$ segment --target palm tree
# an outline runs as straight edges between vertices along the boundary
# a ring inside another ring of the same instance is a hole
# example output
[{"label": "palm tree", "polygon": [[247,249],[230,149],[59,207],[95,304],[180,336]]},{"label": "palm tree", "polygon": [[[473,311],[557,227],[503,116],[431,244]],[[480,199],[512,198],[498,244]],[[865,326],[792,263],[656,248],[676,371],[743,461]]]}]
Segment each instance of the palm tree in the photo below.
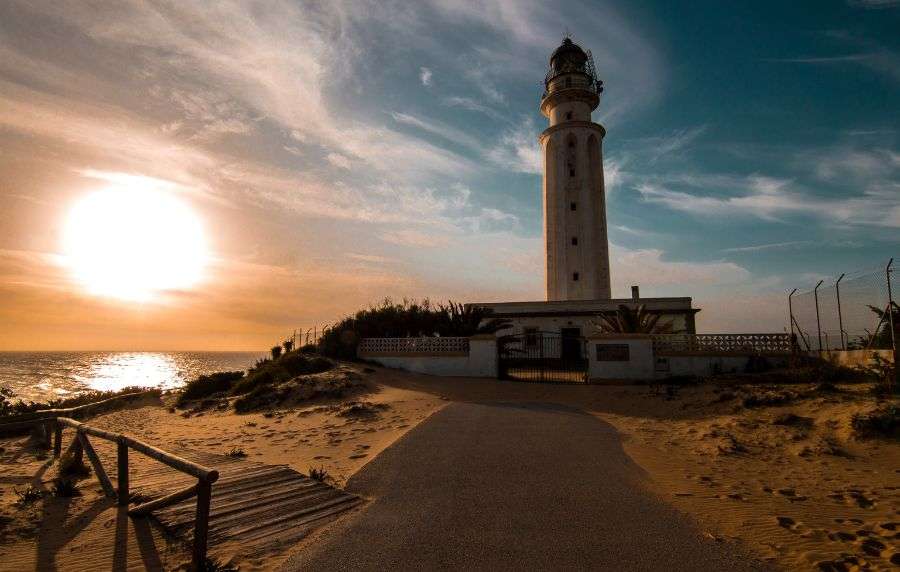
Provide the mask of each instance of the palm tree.
[{"label": "palm tree", "polygon": [[493,309],[448,301],[447,305],[439,304],[438,311],[443,314],[441,318],[443,323],[438,325],[441,335],[454,336],[469,336],[479,334],[493,334],[501,330],[511,327],[511,320],[504,318],[492,318]]},{"label": "palm tree", "polygon": [[890,324],[892,318],[894,329],[894,334],[896,338],[900,339],[900,307],[896,302],[892,302],[891,311],[889,315],[885,308],[884,310],[875,306],[868,305],[872,312],[878,316],[879,322],[875,334],[870,337],[867,341],[867,346],[875,348],[891,348],[892,341]]},{"label": "palm tree", "polygon": [[654,334],[665,334],[672,333],[673,326],[671,322],[659,323],[663,315],[648,312],[645,305],[641,304],[633,308],[623,304],[617,308],[614,314],[601,314],[597,316],[599,321],[593,322],[594,327],[602,333],[618,333],[629,334],[633,333]]}]

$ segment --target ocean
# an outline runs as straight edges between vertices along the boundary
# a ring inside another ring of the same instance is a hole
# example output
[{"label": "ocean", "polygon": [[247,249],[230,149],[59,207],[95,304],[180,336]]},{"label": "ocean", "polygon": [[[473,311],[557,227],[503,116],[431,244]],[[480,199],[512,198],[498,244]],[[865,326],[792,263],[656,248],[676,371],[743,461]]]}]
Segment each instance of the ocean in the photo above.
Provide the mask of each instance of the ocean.
[{"label": "ocean", "polygon": [[264,352],[0,352],[0,387],[11,390],[15,395],[14,399],[42,402],[56,398],[73,396],[92,390],[116,390],[129,386],[176,388],[200,375],[227,370],[245,370],[267,354]]}]

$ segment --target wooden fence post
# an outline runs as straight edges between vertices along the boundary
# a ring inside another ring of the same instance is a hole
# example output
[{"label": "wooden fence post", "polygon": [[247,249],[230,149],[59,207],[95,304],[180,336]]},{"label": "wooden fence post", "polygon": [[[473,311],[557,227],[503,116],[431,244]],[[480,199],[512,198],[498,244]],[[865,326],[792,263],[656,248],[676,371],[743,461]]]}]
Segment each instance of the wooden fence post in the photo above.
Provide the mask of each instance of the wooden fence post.
[{"label": "wooden fence post", "polygon": [[105,493],[109,497],[116,497],[116,492],[111,483],[98,456],[92,446],[86,434],[78,430],[77,435],[80,441],[85,454],[86,454]]},{"label": "wooden fence post", "polygon": [[60,424],[54,419],[54,458],[59,458],[61,454],[62,440],[62,425]]},{"label": "wooden fence post", "polygon": [[130,494],[129,492],[128,451],[128,447],[124,439],[120,438],[117,444],[117,461],[118,469],[117,473],[118,489],[118,504],[121,506],[127,506]]},{"label": "wooden fence post", "polygon": [[204,569],[207,549],[208,531],[208,523],[211,499],[211,483],[203,479],[199,479],[197,489],[197,503],[195,521],[195,527],[193,543],[192,569],[196,571]]}]

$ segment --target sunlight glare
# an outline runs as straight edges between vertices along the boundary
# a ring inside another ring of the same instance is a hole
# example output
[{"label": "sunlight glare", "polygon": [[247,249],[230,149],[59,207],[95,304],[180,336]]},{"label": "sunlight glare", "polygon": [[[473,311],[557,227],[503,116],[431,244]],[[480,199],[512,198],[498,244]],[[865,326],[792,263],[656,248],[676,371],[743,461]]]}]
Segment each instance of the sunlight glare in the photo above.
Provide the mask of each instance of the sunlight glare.
[{"label": "sunlight glare", "polygon": [[63,232],[63,247],[68,265],[74,276],[92,294],[133,301],[148,301],[165,291],[191,288],[201,279],[207,256],[206,242],[200,220],[187,205],[169,193],[141,185],[126,187],[110,187],[87,195],[71,209]]}]

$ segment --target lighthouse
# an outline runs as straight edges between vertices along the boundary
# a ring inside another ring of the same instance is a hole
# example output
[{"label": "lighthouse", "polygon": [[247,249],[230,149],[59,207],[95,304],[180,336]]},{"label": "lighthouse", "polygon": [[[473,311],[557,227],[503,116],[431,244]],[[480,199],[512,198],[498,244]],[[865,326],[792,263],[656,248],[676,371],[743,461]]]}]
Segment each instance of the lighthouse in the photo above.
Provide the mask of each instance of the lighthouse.
[{"label": "lighthouse", "polygon": [[601,125],[592,121],[591,114],[599,105],[602,83],[597,77],[590,54],[567,37],[550,57],[549,69],[544,81],[545,89],[540,104],[540,111],[549,119],[549,126],[540,136],[544,162],[543,185],[543,231],[545,250],[546,297],[548,301],[593,300],[607,300],[611,298],[610,273],[602,147],[605,130]]}]

